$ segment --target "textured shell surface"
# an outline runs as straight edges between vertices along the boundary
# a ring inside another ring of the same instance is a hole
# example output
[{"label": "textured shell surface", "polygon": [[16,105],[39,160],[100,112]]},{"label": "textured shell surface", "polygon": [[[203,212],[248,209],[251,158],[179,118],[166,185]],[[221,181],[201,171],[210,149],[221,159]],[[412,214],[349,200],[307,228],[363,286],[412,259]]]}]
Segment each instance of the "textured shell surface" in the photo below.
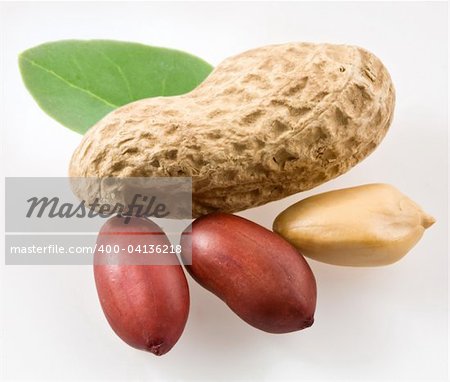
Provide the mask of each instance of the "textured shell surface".
[{"label": "textured shell surface", "polygon": [[[395,92],[389,73],[378,58],[362,48],[345,45],[290,43],[259,48],[225,59],[198,88],[185,95],[144,99],[121,107],[109,114],[90,129],[73,155],[68,174],[73,177],[192,177],[194,218],[215,211],[235,212],[267,203],[316,186],[344,173],[371,153],[383,139],[392,121],[395,99]],[[78,197],[88,201],[92,197],[79,190]]]}]

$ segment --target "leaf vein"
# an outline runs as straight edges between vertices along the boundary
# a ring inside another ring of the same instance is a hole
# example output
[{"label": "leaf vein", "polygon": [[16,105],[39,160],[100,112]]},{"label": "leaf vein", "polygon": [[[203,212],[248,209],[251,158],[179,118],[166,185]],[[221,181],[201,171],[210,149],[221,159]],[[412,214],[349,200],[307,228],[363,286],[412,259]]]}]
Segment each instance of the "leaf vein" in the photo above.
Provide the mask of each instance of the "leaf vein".
[{"label": "leaf vein", "polygon": [[103,55],[117,70],[124,81],[125,84],[127,88],[130,100],[131,103],[134,99],[132,92],[130,83],[128,79],[125,75],[121,67],[112,59],[105,53],[103,51],[99,50],[99,53]]},{"label": "leaf vein", "polygon": [[114,104],[99,96],[87,89],[82,88],[68,81],[63,77],[52,70],[49,69],[28,58],[22,55],[22,59],[26,60],[26,61],[42,70],[51,75],[52,75],[69,86],[77,90],[87,94],[92,97],[100,101],[113,108],[117,108],[120,106]]}]

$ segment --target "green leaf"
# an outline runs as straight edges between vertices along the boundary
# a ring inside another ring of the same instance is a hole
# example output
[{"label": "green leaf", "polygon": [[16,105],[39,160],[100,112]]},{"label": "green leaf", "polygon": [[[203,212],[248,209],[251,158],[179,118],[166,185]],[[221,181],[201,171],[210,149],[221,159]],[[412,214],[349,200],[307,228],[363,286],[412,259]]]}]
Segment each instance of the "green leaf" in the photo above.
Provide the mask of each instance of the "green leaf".
[{"label": "green leaf", "polygon": [[24,83],[36,101],[45,112],[65,126],[82,134],[109,112],[120,106],[140,99],[158,96],[171,96],[189,92],[201,83],[212,70],[212,66],[200,59],[187,53],[170,49],[147,46],[142,44],[107,40],[64,40],[40,45],[24,51],[19,57],[19,65]]}]

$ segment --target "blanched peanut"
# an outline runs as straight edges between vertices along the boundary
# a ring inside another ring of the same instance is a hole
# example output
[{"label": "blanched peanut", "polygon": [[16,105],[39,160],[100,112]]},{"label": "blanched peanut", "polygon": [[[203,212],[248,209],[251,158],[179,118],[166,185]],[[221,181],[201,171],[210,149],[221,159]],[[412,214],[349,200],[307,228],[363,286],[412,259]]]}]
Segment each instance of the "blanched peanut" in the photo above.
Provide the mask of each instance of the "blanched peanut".
[{"label": "blanched peanut", "polygon": [[322,262],[338,265],[357,266],[375,266],[391,264],[402,258],[421,238],[425,230],[435,222],[434,218],[427,214],[414,202],[391,185],[384,184],[371,184],[328,192],[307,198],[293,205],[277,216],[272,228],[291,243],[306,256]]}]

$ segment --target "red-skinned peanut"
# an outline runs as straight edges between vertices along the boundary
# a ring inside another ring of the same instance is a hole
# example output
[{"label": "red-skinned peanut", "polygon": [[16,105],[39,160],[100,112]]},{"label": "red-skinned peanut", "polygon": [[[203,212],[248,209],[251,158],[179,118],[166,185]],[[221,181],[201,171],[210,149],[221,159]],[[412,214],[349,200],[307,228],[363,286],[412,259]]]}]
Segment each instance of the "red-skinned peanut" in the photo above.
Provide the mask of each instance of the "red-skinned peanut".
[{"label": "red-skinned peanut", "polygon": [[[133,347],[147,351],[157,355],[162,355],[168,352],[177,342],[183,331],[187,320],[189,308],[189,294],[188,285],[181,265],[137,265],[105,263],[102,258],[103,254],[96,251],[94,263],[94,271],[95,281],[102,308],[109,323],[117,335],[125,342]],[[157,245],[170,245],[168,238],[158,225],[146,219],[133,217],[126,225],[124,217],[115,217],[108,220],[103,226],[99,234],[97,242],[97,248],[106,245],[117,245],[121,248],[125,248],[131,243],[135,246],[138,242]]]},{"label": "red-skinned peanut", "polygon": [[192,225],[192,232],[189,228],[183,233],[181,241],[183,257],[192,255],[192,265],[185,265],[188,271],[197,282],[220,298],[240,317],[249,324],[264,331],[272,333],[285,333],[303,329],[313,324],[316,301],[316,284],[314,276],[308,264],[299,252],[290,244],[278,235],[251,221],[229,214],[217,213],[198,218]]}]

